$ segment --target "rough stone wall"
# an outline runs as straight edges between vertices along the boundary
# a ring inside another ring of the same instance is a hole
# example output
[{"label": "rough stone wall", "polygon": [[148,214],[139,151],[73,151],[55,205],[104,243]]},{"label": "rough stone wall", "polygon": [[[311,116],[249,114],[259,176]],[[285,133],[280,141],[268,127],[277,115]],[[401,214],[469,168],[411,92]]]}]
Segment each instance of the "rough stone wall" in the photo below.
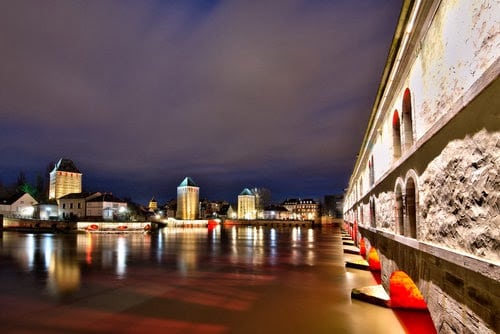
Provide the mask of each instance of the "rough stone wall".
[{"label": "rough stone wall", "polygon": [[500,133],[488,133],[485,129],[470,137],[453,141],[448,144],[439,156],[432,161],[420,178],[419,190],[420,194],[420,222],[418,226],[420,240],[457,250],[498,263],[500,262],[500,139]]},{"label": "rough stone wall", "polygon": [[420,68],[414,73],[417,77],[414,81],[414,86],[421,86],[416,97],[416,110],[422,111],[417,114],[421,120],[418,128],[421,135],[440,118],[479,78],[484,71],[499,57],[500,43],[500,31],[498,27],[498,0],[485,0],[481,1],[453,1],[441,2],[440,7],[426,36],[423,41],[421,53],[418,58],[417,64]]},{"label": "rough stone wall", "polygon": [[393,210],[394,204],[394,192],[383,192],[378,195],[376,202],[376,215],[377,227],[390,232],[395,232],[395,228],[394,223],[395,225],[394,208]]}]

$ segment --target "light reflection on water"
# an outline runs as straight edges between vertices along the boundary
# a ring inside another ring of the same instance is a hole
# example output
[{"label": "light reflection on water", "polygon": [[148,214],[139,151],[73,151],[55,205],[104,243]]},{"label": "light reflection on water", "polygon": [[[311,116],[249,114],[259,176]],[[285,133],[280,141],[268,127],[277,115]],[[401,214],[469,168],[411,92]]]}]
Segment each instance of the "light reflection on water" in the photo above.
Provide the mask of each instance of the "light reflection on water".
[{"label": "light reflection on water", "polygon": [[[47,284],[46,289],[54,294],[67,294],[78,290],[82,279],[82,270],[87,271],[95,269],[106,271],[112,270],[117,280],[127,278],[128,267],[143,261],[151,262],[157,265],[166,264],[172,269],[172,257],[175,257],[175,270],[184,275],[206,265],[200,262],[208,257],[217,262],[227,259],[231,264],[258,266],[268,265],[275,266],[283,262],[295,265],[314,265],[315,261],[314,237],[316,230],[297,227],[280,229],[259,227],[238,227],[222,228],[218,225],[215,229],[199,228],[183,228],[177,227],[165,228],[154,234],[131,233],[127,234],[109,234],[91,233],[72,235],[34,234],[21,234],[5,232],[1,241],[1,255],[12,257],[23,271],[43,273],[39,278]],[[305,233],[308,240],[302,239]]]},{"label": "light reflection on water", "polygon": [[[129,291],[146,291],[142,298],[159,293],[171,303],[215,306],[229,311],[250,312],[249,317],[259,317],[266,312],[275,313],[276,324],[282,324],[291,317],[287,314],[281,315],[277,306],[294,309],[299,309],[306,327],[306,321],[324,320],[316,324],[318,333],[323,331],[329,321],[328,311],[344,314],[346,309],[369,310],[374,323],[366,327],[377,329],[376,324],[382,327],[391,319],[397,322],[390,310],[380,310],[373,306],[351,301],[348,297],[351,288],[374,283],[367,272],[360,274],[344,268],[340,237],[328,229],[316,229],[300,227],[276,228],[235,226],[224,228],[218,226],[212,229],[202,228],[164,228],[155,233],[99,234],[56,235],[50,234],[22,234],[7,232],[0,234],[0,254],[3,284],[12,286],[12,290],[0,285],[0,293],[17,296],[25,295],[44,302],[61,299],[75,303],[93,295],[97,288],[107,287],[113,291],[125,285]],[[330,326],[350,329],[360,316],[349,313],[340,323],[337,318]],[[233,314],[220,322],[234,329],[243,326],[240,319]],[[22,283],[15,282],[19,272],[28,277],[34,282],[32,290]],[[272,298],[253,308],[253,303],[266,296]],[[265,293],[260,291],[265,285],[274,287]],[[137,283],[145,280],[149,283],[146,287]],[[15,302],[23,307],[22,299],[16,298]],[[256,324],[248,323],[249,329]],[[6,306],[0,300],[0,307]],[[148,312],[154,313],[155,307]]]}]

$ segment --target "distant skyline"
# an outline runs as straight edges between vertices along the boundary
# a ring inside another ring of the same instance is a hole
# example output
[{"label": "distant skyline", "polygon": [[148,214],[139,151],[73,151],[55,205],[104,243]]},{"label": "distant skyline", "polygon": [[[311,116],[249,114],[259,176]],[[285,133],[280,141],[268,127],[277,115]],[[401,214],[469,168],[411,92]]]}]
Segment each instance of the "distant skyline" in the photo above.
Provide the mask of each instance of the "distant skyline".
[{"label": "distant skyline", "polygon": [[237,195],[246,187],[263,187],[271,190],[273,203],[295,197],[321,199],[328,194],[342,193],[348,182],[376,94],[401,6],[401,1],[337,1],[315,0],[239,1],[165,0],[119,1],[12,0],[0,2],[0,181],[5,184],[14,182],[19,172],[24,171],[31,181],[51,163],[63,157],[72,159],[83,174],[83,189],[112,192],[119,197],[129,197],[145,205],[153,195],[160,204],[176,197],[176,188],[187,175],[200,186],[200,198],[237,202]]}]

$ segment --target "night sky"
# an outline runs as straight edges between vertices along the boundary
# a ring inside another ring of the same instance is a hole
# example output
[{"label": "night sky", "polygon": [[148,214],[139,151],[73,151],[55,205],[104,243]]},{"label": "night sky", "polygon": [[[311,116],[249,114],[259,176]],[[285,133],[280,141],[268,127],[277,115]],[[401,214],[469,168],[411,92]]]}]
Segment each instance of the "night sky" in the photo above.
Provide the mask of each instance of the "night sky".
[{"label": "night sky", "polygon": [[401,1],[254,0],[201,1],[197,0],[38,1],[7,0],[0,3],[0,182],[13,183],[21,170],[32,180],[52,162],[64,157],[72,159],[83,174],[83,189],[106,191],[144,204],[154,195],[160,203],[176,197],[176,186],[189,175],[200,187],[200,197],[234,202],[244,187],[264,187],[270,189],[275,202],[291,197],[322,199],[325,194],[342,193],[348,182],[376,94],[401,6]]}]

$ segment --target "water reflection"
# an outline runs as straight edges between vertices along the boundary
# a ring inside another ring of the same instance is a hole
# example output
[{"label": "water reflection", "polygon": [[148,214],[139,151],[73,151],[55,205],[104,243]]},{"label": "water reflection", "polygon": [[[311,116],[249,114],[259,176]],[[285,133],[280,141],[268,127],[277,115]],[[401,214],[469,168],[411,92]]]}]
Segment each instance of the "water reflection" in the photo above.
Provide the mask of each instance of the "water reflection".
[{"label": "water reflection", "polygon": [[[17,304],[17,311],[0,312],[0,321],[18,326],[23,320],[23,315],[27,308],[31,317],[27,326],[43,324],[48,332],[70,332],[79,326],[100,326],[98,319],[109,319],[113,326],[139,321],[143,324],[159,324],[157,329],[168,333],[168,328],[178,332],[180,323],[189,328],[195,325],[211,324],[225,332],[313,332],[317,333],[350,332],[359,326],[359,332],[380,332],[376,327],[387,329],[388,323],[401,327],[392,311],[349,300],[350,288],[373,284],[371,273],[345,271],[339,231],[335,234],[330,230],[299,227],[237,227],[218,228],[165,228],[153,234],[132,233],[122,234],[87,234],[69,235],[0,233],[0,309],[5,310]],[[82,332],[105,332],[110,328],[117,332],[117,328],[86,327]],[[73,319],[81,320],[76,326]],[[63,312],[51,312],[57,308]]]},{"label": "water reflection", "polygon": [[[154,234],[131,233],[127,234],[108,234],[90,233],[74,235],[24,234],[4,233],[1,245],[1,255],[12,257],[23,271],[37,273],[39,280],[46,283],[47,290],[54,294],[66,295],[79,289],[81,282],[82,271],[102,270],[114,272],[114,277],[119,280],[126,278],[128,273],[128,267],[145,261],[167,266],[171,270],[173,263],[176,271],[185,276],[210,262],[227,260],[231,265],[268,266],[276,266],[283,262],[295,265],[314,265],[316,256],[314,248],[315,230],[298,227],[282,228],[281,229],[249,226],[224,228],[218,226],[214,228],[183,228],[177,227],[165,228]],[[302,238],[307,234],[307,239]]]}]

